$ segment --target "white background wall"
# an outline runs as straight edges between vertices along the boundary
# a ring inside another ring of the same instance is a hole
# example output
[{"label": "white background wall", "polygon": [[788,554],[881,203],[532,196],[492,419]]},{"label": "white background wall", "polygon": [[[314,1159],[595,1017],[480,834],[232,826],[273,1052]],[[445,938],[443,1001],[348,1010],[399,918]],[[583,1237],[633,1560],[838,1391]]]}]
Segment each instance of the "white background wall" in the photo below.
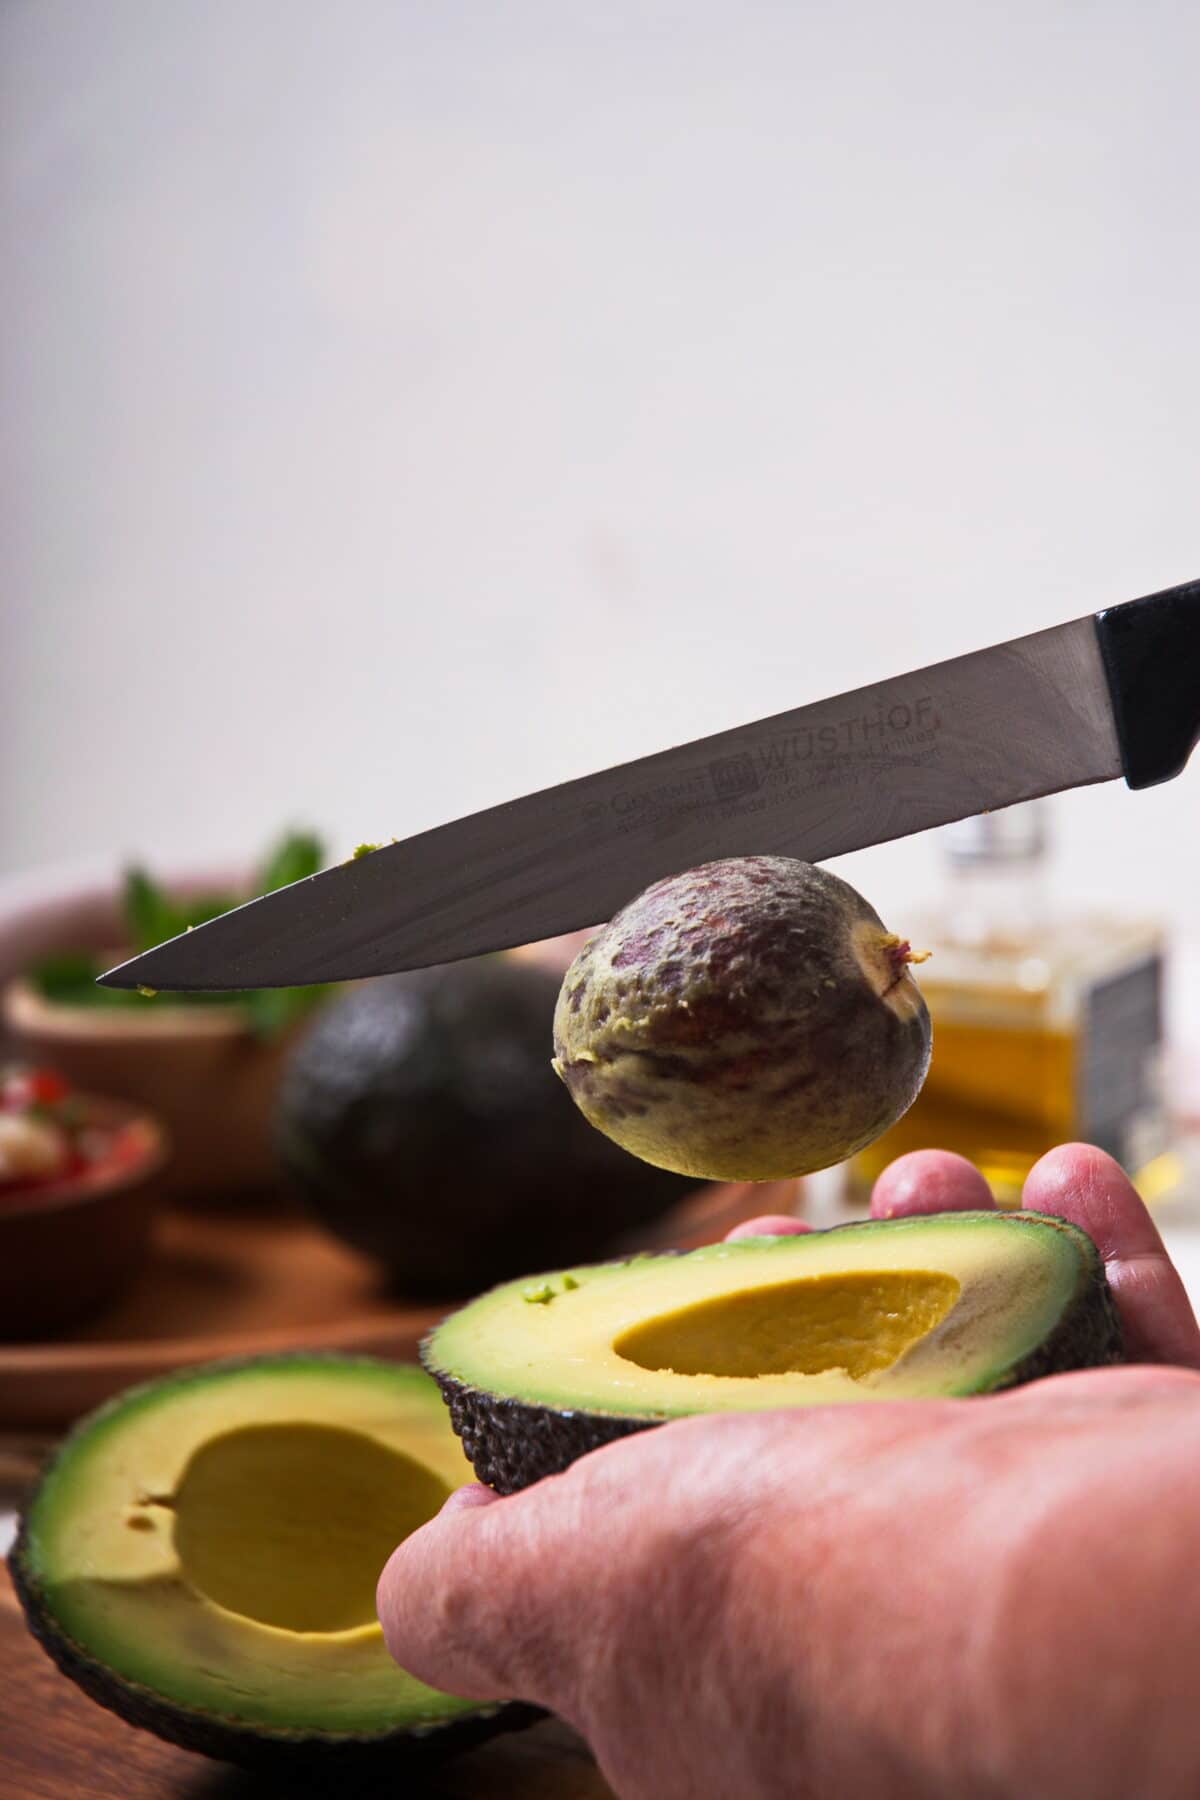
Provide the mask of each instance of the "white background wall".
[{"label": "white background wall", "polygon": [[[1200,242],[1198,227],[1200,14],[1184,0],[1012,0],[1004,6],[686,0],[422,5],[385,0],[9,0],[0,12],[3,387],[0,565],[0,869],[135,851],[168,863],[253,850],[288,819],[316,822],[338,847],[412,829],[575,773],[1200,574]],[[1074,796],[1059,807],[1061,894],[1192,922],[1200,899],[1200,770],[1141,797],[1117,787]],[[894,917],[932,878],[928,839],[875,851],[846,870]]]}]

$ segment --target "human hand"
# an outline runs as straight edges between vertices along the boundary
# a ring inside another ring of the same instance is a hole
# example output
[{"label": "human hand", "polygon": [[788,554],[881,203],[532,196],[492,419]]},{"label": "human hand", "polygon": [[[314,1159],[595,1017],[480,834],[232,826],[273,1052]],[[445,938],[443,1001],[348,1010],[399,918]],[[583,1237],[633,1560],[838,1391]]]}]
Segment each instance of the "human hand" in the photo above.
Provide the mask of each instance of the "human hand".
[{"label": "human hand", "polygon": [[[989,1399],[690,1418],[609,1446],[526,1492],[499,1501],[484,1488],[466,1488],[393,1555],[379,1587],[380,1617],[397,1660],[430,1682],[482,1699],[516,1694],[557,1711],[587,1735],[609,1780],[624,1800],[941,1796],[1191,1796],[1200,1782],[1200,1739],[1189,1672],[1200,1658],[1200,1616],[1192,1580],[1200,1539],[1192,1498],[1200,1470],[1200,1379],[1176,1368],[1083,1371]],[[1031,1176],[1025,1202],[1082,1223],[1103,1250],[1136,1354],[1200,1367],[1200,1333],[1151,1223],[1114,1164],[1081,1146],[1052,1153]],[[872,1211],[884,1214],[990,1204],[968,1165],[932,1152],[897,1163],[881,1179]]]}]

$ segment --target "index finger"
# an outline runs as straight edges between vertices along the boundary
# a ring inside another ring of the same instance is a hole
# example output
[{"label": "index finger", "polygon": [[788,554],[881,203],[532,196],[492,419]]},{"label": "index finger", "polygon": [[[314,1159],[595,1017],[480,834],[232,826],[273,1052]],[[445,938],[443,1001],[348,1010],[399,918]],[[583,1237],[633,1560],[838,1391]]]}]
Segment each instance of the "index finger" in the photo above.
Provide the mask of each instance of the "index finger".
[{"label": "index finger", "polygon": [[882,1219],[960,1211],[995,1210],[995,1204],[989,1185],[980,1171],[965,1157],[949,1151],[931,1149],[910,1152],[896,1159],[879,1176],[872,1192],[870,1210],[872,1219]]}]

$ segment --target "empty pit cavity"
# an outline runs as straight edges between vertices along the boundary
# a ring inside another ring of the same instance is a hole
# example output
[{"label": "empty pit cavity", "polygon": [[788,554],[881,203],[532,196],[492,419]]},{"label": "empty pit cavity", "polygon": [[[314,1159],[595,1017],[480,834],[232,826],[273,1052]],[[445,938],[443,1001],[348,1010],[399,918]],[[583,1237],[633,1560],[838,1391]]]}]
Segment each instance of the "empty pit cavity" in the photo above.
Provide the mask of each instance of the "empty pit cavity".
[{"label": "empty pit cavity", "polygon": [[961,1284],[947,1273],[927,1271],[867,1271],[838,1273],[728,1293],[637,1324],[620,1335],[612,1346],[617,1355],[651,1372],[747,1379],[770,1375],[816,1375],[840,1369],[857,1381],[887,1369],[946,1316],[958,1297]]},{"label": "empty pit cavity", "polygon": [[374,1623],[377,1580],[394,1546],[439,1510],[450,1487],[417,1461],[352,1430],[317,1425],[282,1423],[239,1428],[210,1440],[193,1454],[174,1499],[174,1544],[185,1579],[196,1590],[225,1609],[265,1624],[297,1632],[330,1633]]}]

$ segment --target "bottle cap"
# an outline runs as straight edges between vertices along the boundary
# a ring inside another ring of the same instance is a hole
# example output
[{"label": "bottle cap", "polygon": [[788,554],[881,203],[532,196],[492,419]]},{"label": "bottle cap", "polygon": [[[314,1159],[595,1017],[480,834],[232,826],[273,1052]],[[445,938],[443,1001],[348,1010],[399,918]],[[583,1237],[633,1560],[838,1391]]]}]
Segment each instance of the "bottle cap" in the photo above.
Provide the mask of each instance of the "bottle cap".
[{"label": "bottle cap", "polygon": [[943,827],[942,838],[951,862],[956,865],[1033,863],[1044,855],[1047,842],[1046,808],[1044,801],[1033,801],[992,813],[978,815]]}]

